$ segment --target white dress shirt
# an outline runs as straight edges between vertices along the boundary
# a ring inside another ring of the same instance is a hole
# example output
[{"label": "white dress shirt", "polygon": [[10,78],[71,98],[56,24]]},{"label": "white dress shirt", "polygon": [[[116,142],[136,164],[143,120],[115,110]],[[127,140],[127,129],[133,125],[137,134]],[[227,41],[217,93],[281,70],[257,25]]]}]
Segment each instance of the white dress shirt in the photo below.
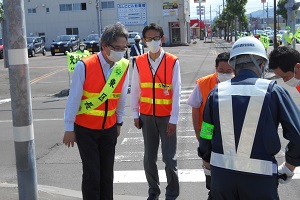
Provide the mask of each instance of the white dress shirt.
[{"label": "white dress shirt", "polygon": [[200,93],[199,85],[197,84],[194,89],[190,96],[189,97],[187,101],[187,104],[190,106],[194,108],[200,108],[201,105],[203,101],[201,91]]},{"label": "white dress shirt", "polygon": [[[83,87],[85,79],[85,68],[84,63],[80,61],[76,64],[74,72],[72,76],[71,84],[69,94],[69,96],[67,100],[64,115],[65,127],[65,131],[74,131],[74,124],[76,116],[77,113],[81,102],[81,100],[83,93]],[[119,99],[118,104],[116,109],[117,123],[121,123],[122,121],[122,117],[124,116],[125,112],[126,97],[128,89],[129,75],[128,71],[122,88],[122,91]],[[113,67],[110,67],[110,66],[105,60],[102,54],[102,52],[98,52],[98,57],[100,61],[104,75],[107,81],[114,67],[117,63],[115,63]]]},{"label": "white dress shirt", "polygon": [[[177,124],[179,115],[180,100],[181,90],[181,82],[180,69],[179,62],[178,59],[175,63],[173,70],[172,87],[173,96],[172,97],[172,107],[171,114],[169,122],[173,124]],[[135,66],[133,70],[131,86],[131,93],[130,102],[133,115],[133,118],[139,118],[140,96],[141,92],[140,83],[140,77],[135,63]],[[153,75],[154,75],[165,53],[163,49],[161,47],[161,52],[159,57],[154,61],[150,58],[149,51],[148,54],[148,59],[150,63],[152,68],[151,69]]]}]

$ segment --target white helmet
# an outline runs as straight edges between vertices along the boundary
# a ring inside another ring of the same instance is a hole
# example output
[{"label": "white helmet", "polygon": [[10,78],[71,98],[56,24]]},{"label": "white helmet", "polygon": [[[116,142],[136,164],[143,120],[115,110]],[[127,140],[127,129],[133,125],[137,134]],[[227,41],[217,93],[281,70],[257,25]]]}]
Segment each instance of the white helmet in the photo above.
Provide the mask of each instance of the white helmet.
[{"label": "white helmet", "polygon": [[140,35],[136,35],[134,39],[136,40],[140,40],[141,39]]},{"label": "white helmet", "polygon": [[255,63],[254,59],[253,61],[254,56],[256,58],[263,59],[266,65],[268,64],[268,60],[265,49],[263,45],[259,40],[254,37],[253,37],[247,36],[249,37],[243,37],[239,39],[233,44],[231,49],[230,52],[230,56],[229,63],[235,70],[235,64],[239,64],[237,63],[236,62],[236,57],[242,55],[250,55],[249,58],[250,63],[252,61]]}]

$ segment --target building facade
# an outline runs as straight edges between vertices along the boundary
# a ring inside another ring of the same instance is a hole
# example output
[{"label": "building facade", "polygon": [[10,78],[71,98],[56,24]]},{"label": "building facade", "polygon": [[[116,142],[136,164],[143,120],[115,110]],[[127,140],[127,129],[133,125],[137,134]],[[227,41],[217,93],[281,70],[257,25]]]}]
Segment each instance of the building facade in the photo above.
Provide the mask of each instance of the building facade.
[{"label": "building facade", "polygon": [[141,32],[146,24],[157,23],[163,27],[166,39],[164,45],[183,44],[189,42],[190,31],[189,18],[189,0],[109,0],[50,0],[24,0],[24,7],[26,23],[26,31],[28,36],[40,36],[45,39],[46,47],[49,48],[51,43],[57,35],[70,34],[78,34],[81,40],[85,39],[89,34],[102,32],[105,26],[112,24],[118,21],[124,24],[129,31]]}]

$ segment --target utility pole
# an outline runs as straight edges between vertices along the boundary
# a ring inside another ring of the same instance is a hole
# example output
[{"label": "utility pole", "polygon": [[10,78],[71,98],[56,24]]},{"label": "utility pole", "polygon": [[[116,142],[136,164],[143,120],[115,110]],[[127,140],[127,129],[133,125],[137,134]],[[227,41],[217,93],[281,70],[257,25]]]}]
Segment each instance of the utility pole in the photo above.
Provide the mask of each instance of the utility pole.
[{"label": "utility pole", "polygon": [[262,29],[264,29],[265,28],[264,23],[264,13],[265,9],[264,8],[264,1],[263,4],[263,11],[262,24]]},{"label": "utility pole", "polygon": [[[100,9],[101,4],[100,0],[96,0],[96,6],[97,20],[98,29],[99,39],[100,40],[101,37],[101,31],[102,33],[101,29],[102,31],[101,22],[100,15],[100,11],[101,7]],[[101,50],[101,46],[99,45],[99,52]],[[99,40],[99,44],[101,43],[100,42]]]},{"label": "utility pole", "polygon": [[[266,24],[268,27],[268,19],[269,15],[268,8],[268,1],[267,3],[267,7],[266,11],[267,15]],[[274,15],[275,15],[275,14],[274,13]]]},{"label": "utility pole", "polygon": [[7,34],[6,36],[7,46],[4,47],[8,49],[9,77],[11,101],[12,116],[16,164],[18,184],[19,200],[37,200],[38,198],[36,164],[33,121],[32,116],[32,107],[30,86],[29,79],[29,66],[27,49],[26,30],[24,4],[24,0],[4,0],[3,3],[4,11],[4,15],[6,22],[6,30]]},{"label": "utility pole", "polygon": [[210,31],[211,43],[212,41],[212,24],[211,11],[211,4],[210,7]]},{"label": "utility pole", "polygon": [[277,33],[275,32],[277,32],[276,17],[276,0],[274,0],[274,9],[273,7],[274,11],[274,48],[275,50],[278,46],[277,39]]},{"label": "utility pole", "polygon": [[199,21],[200,25],[199,23],[200,31],[200,41],[202,37],[201,24],[201,11],[202,13],[201,2],[203,0],[199,0]]}]

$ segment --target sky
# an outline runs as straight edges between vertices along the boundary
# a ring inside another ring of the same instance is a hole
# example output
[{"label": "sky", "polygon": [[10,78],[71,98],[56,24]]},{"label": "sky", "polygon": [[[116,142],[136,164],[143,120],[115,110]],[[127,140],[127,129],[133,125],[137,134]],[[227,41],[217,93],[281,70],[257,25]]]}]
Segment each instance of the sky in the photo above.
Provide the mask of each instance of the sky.
[{"label": "sky", "polygon": [[[219,9],[220,9],[220,13],[222,13],[223,5],[223,0],[206,0],[206,3],[201,3],[201,5],[205,6],[205,18],[208,19],[210,18],[210,5],[211,7],[211,15],[212,19],[219,13]],[[263,8],[263,3],[261,3],[261,0],[248,0],[248,2],[246,5],[246,14],[259,10],[262,10]],[[196,6],[199,6],[199,3],[194,3],[194,0],[190,0],[190,18],[192,19],[199,18],[199,15],[197,15],[196,10]],[[266,2],[264,5],[266,10],[267,6],[267,2],[269,8],[273,8],[274,2],[273,0],[266,0]],[[204,15],[200,18],[203,20]],[[226,4],[226,0],[224,0],[224,4]],[[275,1],[278,2],[278,0]]]}]

